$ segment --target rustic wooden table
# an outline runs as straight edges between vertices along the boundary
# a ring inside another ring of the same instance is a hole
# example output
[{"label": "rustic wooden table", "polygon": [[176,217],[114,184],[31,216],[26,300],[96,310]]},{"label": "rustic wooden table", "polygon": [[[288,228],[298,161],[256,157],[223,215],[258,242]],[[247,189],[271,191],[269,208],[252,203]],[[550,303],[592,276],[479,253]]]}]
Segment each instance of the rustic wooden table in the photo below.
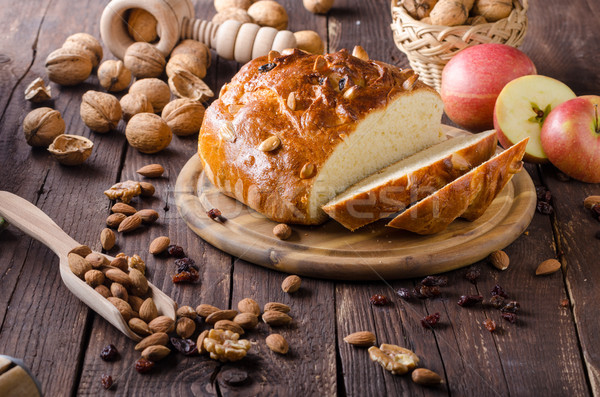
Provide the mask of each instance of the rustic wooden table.
[{"label": "rustic wooden table", "polygon": [[[476,286],[465,280],[465,269],[447,273],[449,280],[441,298],[408,303],[395,296],[395,288],[416,286],[419,280],[367,282],[337,282],[304,278],[302,290],[290,296],[279,288],[285,275],[244,262],[211,247],[190,231],[176,211],[172,190],[180,169],[196,150],[196,138],[174,138],[168,149],[156,155],[143,155],[126,145],[123,123],[112,133],[98,134],[88,131],[78,115],[81,94],[99,87],[95,75],[78,87],[64,88],[52,84],[52,106],[63,114],[68,132],[90,137],[97,145],[91,158],[81,167],[61,167],[42,149],[31,149],[24,141],[21,127],[24,116],[34,107],[23,99],[24,87],[37,76],[45,76],[43,60],[71,34],[82,31],[99,36],[99,19],[107,1],[36,0],[3,1],[0,59],[0,189],[18,194],[40,207],[74,238],[100,250],[99,236],[111,204],[101,192],[119,180],[137,179],[136,168],[155,161],[167,167],[166,177],[156,181],[157,196],[143,204],[160,211],[160,221],[149,229],[118,238],[118,246],[109,253],[142,253],[147,260],[150,280],[181,304],[209,303],[224,308],[235,307],[240,299],[250,296],[259,302],[280,301],[292,306],[293,326],[281,330],[292,348],[288,356],[276,356],[263,343],[269,329],[263,324],[247,336],[255,342],[248,357],[237,364],[221,364],[204,357],[168,356],[151,375],[140,375],[131,368],[138,355],[130,341],[79,301],[61,284],[57,256],[13,227],[0,234],[0,353],[22,358],[42,384],[46,396],[111,394],[100,387],[100,375],[111,374],[116,380],[115,395],[342,395],[579,396],[600,393],[599,290],[595,284],[600,277],[598,258],[600,224],[581,205],[586,196],[600,193],[600,187],[564,179],[552,166],[526,166],[536,185],[545,186],[553,193],[554,215],[536,214],[527,232],[505,249],[512,261],[509,269],[501,273],[484,261],[478,264],[482,273]],[[529,29],[522,48],[534,61],[540,73],[564,81],[579,95],[600,92],[600,43],[596,34],[600,3],[590,0],[530,0]],[[315,29],[326,39],[329,52],[361,44],[373,58],[406,67],[407,59],[393,44],[387,0],[339,1],[328,16],[310,15],[297,0],[281,0],[291,16],[290,29]],[[369,360],[367,352],[345,344],[342,337],[357,330],[372,330],[380,343],[394,343],[410,348],[421,357],[421,365],[442,374],[446,384],[430,389],[413,384],[408,376],[393,376]],[[170,281],[174,270],[173,260],[145,255],[150,240],[166,234],[200,264],[201,284],[175,285]],[[462,308],[455,303],[461,294],[481,294],[488,298],[493,285],[500,284],[522,307],[515,325],[503,320],[495,308]],[[214,59],[206,80],[215,92],[238,70],[237,63]],[[557,257],[563,264],[562,272],[536,278],[534,270],[541,261]],[[250,380],[243,386],[233,386],[224,381],[222,374],[233,367],[247,371]],[[98,358],[101,348],[111,342],[122,354],[118,362],[108,363]],[[442,324],[433,331],[421,327],[421,317],[439,311]],[[195,5],[197,15],[211,17],[215,13],[211,0],[199,0]],[[391,304],[380,308],[369,305],[369,296],[380,292],[391,298]],[[488,332],[481,323],[489,317],[500,325],[495,333]]]}]

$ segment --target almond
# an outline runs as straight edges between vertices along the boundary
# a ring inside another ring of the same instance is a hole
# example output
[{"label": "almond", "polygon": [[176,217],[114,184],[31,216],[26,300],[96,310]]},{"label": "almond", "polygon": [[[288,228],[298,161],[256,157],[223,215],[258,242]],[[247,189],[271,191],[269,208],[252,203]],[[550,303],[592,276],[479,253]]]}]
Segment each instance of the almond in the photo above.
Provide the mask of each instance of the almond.
[{"label": "almond", "polygon": [[84,258],[91,253],[92,253],[92,251],[88,246],[84,245],[78,245],[69,252],[69,254],[74,253]]},{"label": "almond", "polygon": [[153,332],[162,332],[169,333],[174,331],[175,327],[175,323],[173,319],[167,316],[159,316],[155,318],[151,321],[148,324],[150,328]]},{"label": "almond", "polygon": [[147,292],[149,287],[148,282],[146,278],[142,273],[142,272],[134,268],[130,268],[129,273],[129,277],[131,281],[131,290],[132,294],[140,296],[144,296]]},{"label": "almond", "polygon": [[109,288],[104,285],[100,285],[96,287],[95,286],[95,291],[97,292],[105,298],[111,297],[112,295],[112,294],[109,289]]},{"label": "almond", "polygon": [[170,349],[165,346],[159,345],[154,345],[146,348],[142,351],[141,356],[146,359],[152,361],[158,361],[166,357],[170,353]]},{"label": "almond", "polygon": [[589,196],[584,199],[584,207],[587,209],[591,209],[596,205],[600,205],[600,196]]},{"label": "almond", "polygon": [[112,230],[108,228],[104,228],[101,232],[100,239],[101,244],[103,249],[107,251],[113,248],[115,244],[116,240],[116,236]]},{"label": "almond", "polygon": [[245,333],[244,330],[241,326],[230,320],[220,320],[214,323],[214,329],[217,329],[228,330],[237,334],[242,335]]},{"label": "almond", "polygon": [[237,311],[233,310],[220,310],[210,314],[210,315],[206,317],[205,322],[209,324],[215,324],[217,321],[222,320],[232,320],[238,313]]},{"label": "almond", "polygon": [[281,354],[286,354],[289,350],[289,346],[286,340],[282,335],[278,334],[272,334],[266,337],[266,342],[267,346],[274,352]]},{"label": "almond", "polygon": [[131,286],[131,280],[128,274],[117,268],[109,268],[104,271],[105,276],[112,281],[115,282],[119,283],[126,287],[126,288]]},{"label": "almond", "polygon": [[81,279],[84,279],[85,274],[92,269],[92,265],[83,257],[75,253],[68,253],[68,262],[70,270],[78,277]]},{"label": "almond", "polygon": [[127,217],[126,215],[119,213],[114,213],[114,214],[109,215],[106,221],[106,225],[111,228],[115,229],[119,227],[119,226]]},{"label": "almond", "polygon": [[263,321],[271,326],[280,326],[289,324],[293,320],[290,316],[285,313],[279,311],[271,310],[263,312],[262,317]]},{"label": "almond", "polygon": [[195,308],[198,315],[205,318],[215,312],[220,311],[220,309],[214,306],[206,304],[201,304]]},{"label": "almond", "polygon": [[194,320],[196,319],[197,315],[196,311],[190,306],[181,306],[181,307],[177,309],[176,313],[178,317],[185,317]]},{"label": "almond", "polygon": [[[116,282],[112,282],[110,286],[110,291],[112,296],[119,298],[125,301],[129,301],[129,295],[126,288],[121,284]],[[134,310],[133,307],[132,310]]]},{"label": "almond", "polygon": [[156,306],[152,298],[147,298],[142,304],[139,309],[139,314],[141,319],[149,323],[153,320],[158,317],[158,311]]},{"label": "almond", "polygon": [[196,345],[198,350],[198,354],[202,354],[207,352],[205,348],[203,343],[205,338],[208,336],[209,330],[204,330],[199,334]]},{"label": "almond", "polygon": [[114,213],[120,213],[125,215],[128,216],[135,214],[137,211],[135,208],[130,205],[121,202],[117,202],[111,207],[111,211]]},{"label": "almond", "polygon": [[507,254],[503,251],[502,250],[498,250],[493,252],[489,255],[489,259],[492,265],[497,269],[502,271],[508,268],[509,264],[509,258]]},{"label": "almond", "polygon": [[128,302],[134,311],[139,313],[144,300],[138,296],[130,295],[128,299]]},{"label": "almond", "polygon": [[413,382],[420,385],[429,386],[438,385],[442,383],[443,381],[440,375],[428,369],[424,368],[417,368],[412,372],[411,377]]},{"label": "almond", "polygon": [[106,266],[110,264],[109,260],[103,255],[98,253],[93,252],[88,255],[84,258],[92,265],[92,267],[97,269],[101,267],[102,266]]},{"label": "almond", "polygon": [[141,351],[145,350],[149,346],[165,345],[169,342],[169,338],[167,334],[163,332],[157,332],[143,339],[133,348],[137,351]]},{"label": "almond", "polygon": [[347,335],[344,339],[345,342],[355,346],[364,347],[368,347],[374,345],[376,341],[376,337],[372,332],[368,331],[360,331]]},{"label": "almond", "polygon": [[282,303],[276,302],[267,302],[264,307],[264,311],[276,311],[284,313],[286,313],[290,312],[290,308],[289,306]]},{"label": "almond", "polygon": [[299,289],[301,285],[301,278],[295,275],[291,275],[289,276],[283,280],[282,285],[281,287],[284,292],[289,293],[293,293],[299,290]]},{"label": "almond", "polygon": [[558,260],[554,259],[550,259],[543,261],[537,268],[535,274],[538,275],[548,275],[556,272],[557,271],[561,269],[561,264]]},{"label": "almond", "polygon": [[232,321],[237,324],[244,329],[248,330],[249,329],[255,328],[258,323],[258,318],[255,314],[251,313],[243,312],[245,313],[240,313],[236,315]]},{"label": "almond", "polygon": [[130,305],[128,303],[121,299],[114,297],[108,297],[107,300],[109,300],[119,311],[126,322],[128,322],[132,316],[133,312]]},{"label": "almond", "polygon": [[148,324],[144,321],[138,318],[131,318],[128,323],[130,329],[137,334],[141,336],[147,336],[152,334],[152,332],[148,326]]},{"label": "almond", "polygon": [[109,266],[117,268],[123,271],[128,271],[128,262],[127,258],[123,257],[116,257],[110,262]]},{"label": "almond", "polygon": [[94,288],[104,283],[105,278],[104,274],[101,271],[94,269],[87,271],[84,276],[85,280],[87,284]]},{"label": "almond", "polygon": [[244,298],[238,302],[238,311],[241,313],[249,313],[253,314],[258,317],[260,314],[260,308],[257,302],[254,300],[250,298]]},{"label": "almond", "polygon": [[157,178],[163,175],[164,171],[165,171],[162,165],[158,164],[151,164],[144,166],[137,170],[136,172],[141,175],[148,178]]},{"label": "almond", "polygon": [[176,327],[176,332],[181,338],[186,339],[190,337],[195,331],[196,326],[195,321],[187,317],[183,317],[178,319]]},{"label": "almond", "polygon": [[261,143],[258,147],[259,150],[264,152],[268,152],[276,150],[280,145],[281,144],[281,140],[275,135],[273,135],[261,142]]},{"label": "almond", "polygon": [[141,220],[144,224],[149,224],[153,223],[159,218],[159,214],[155,210],[149,209],[143,209],[139,211],[136,214],[140,216]]},{"label": "almond", "polygon": [[155,194],[155,189],[154,185],[148,182],[139,182],[141,190],[141,196],[144,197],[151,197]]},{"label": "almond", "polygon": [[132,215],[127,217],[119,224],[118,229],[119,232],[126,233],[130,232],[136,229],[141,225],[142,221],[142,219],[138,213]]},{"label": "almond", "polygon": [[163,252],[167,249],[170,244],[170,238],[166,236],[162,236],[155,238],[151,243],[149,247],[149,253],[155,255],[157,255]]}]

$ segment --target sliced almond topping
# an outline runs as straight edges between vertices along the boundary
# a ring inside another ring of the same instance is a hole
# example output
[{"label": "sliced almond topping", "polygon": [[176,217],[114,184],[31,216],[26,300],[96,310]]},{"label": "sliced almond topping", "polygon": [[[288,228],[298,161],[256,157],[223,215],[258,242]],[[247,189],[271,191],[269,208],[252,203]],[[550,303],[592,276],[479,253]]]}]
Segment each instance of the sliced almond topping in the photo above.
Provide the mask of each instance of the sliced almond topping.
[{"label": "sliced almond topping", "polygon": [[276,149],[280,146],[281,141],[278,137],[274,135],[264,140],[258,147],[258,149],[264,152],[268,152],[272,151]]},{"label": "sliced almond topping", "polygon": [[327,62],[323,56],[319,55],[316,59],[313,68],[316,71],[324,71],[326,67],[327,63]]},{"label": "sliced almond topping", "polygon": [[222,139],[226,141],[231,143],[235,142],[236,139],[235,130],[232,122],[229,121],[221,127],[219,131],[219,133]]},{"label": "sliced almond topping", "polygon": [[300,178],[304,179],[308,179],[314,176],[315,170],[315,166],[311,163],[306,163],[302,168],[300,172]]},{"label": "sliced almond topping", "polygon": [[402,88],[407,91],[408,91],[412,90],[417,81],[419,77],[419,75],[414,73],[408,77],[402,84]]},{"label": "sliced almond topping", "polygon": [[359,45],[358,45],[354,47],[352,54],[353,56],[358,58],[364,61],[368,61],[369,59],[369,57],[366,51]]},{"label": "sliced almond topping", "polygon": [[272,62],[273,60],[281,55],[278,51],[272,50],[268,53],[268,62]]},{"label": "sliced almond topping", "polygon": [[296,97],[295,92],[290,92],[287,99],[287,105],[292,111],[296,110]]},{"label": "sliced almond topping", "polygon": [[344,92],[343,97],[346,99],[353,99],[356,95],[358,90],[358,86],[353,86]]}]

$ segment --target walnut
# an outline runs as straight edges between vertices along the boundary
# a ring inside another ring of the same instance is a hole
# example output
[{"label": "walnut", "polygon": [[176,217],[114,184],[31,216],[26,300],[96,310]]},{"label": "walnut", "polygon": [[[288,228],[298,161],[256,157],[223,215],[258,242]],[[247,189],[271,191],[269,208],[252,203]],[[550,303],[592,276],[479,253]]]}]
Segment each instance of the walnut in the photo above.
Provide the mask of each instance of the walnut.
[{"label": "walnut", "polygon": [[97,72],[100,85],[108,91],[111,92],[117,92],[126,89],[129,85],[132,76],[130,70],[125,67],[122,61],[118,60],[107,60],[100,65]]},{"label": "walnut", "polygon": [[[144,275],[145,275],[146,267],[145,263],[139,255],[135,254],[130,257],[128,257],[128,267],[131,268],[135,269],[139,271]],[[140,187],[141,189],[141,185],[140,183]]]},{"label": "walnut", "polygon": [[34,103],[42,102],[51,99],[51,89],[50,85],[46,86],[43,79],[38,77],[29,84],[25,90],[25,99],[30,101]]},{"label": "walnut", "polygon": [[324,53],[324,44],[318,33],[314,31],[310,30],[305,30],[301,31],[294,32],[295,39],[296,37],[297,47],[299,49],[307,52],[320,55]]},{"label": "walnut", "polygon": [[177,96],[182,98],[186,98],[199,101],[204,101],[214,96],[213,91],[201,79],[189,72],[184,70],[179,71],[169,78],[168,85],[172,92]]},{"label": "walnut", "polygon": [[98,39],[91,35],[86,33],[77,33],[68,37],[63,44],[63,48],[77,48],[85,52],[88,56],[94,68],[98,66],[103,57],[103,51],[102,46]]},{"label": "walnut", "polygon": [[149,154],[159,152],[168,146],[172,138],[172,134],[171,130],[165,121],[160,116],[149,113],[141,113],[133,116],[127,125],[126,130],[126,137],[130,145],[143,153]]},{"label": "walnut", "polygon": [[83,95],[80,110],[80,115],[84,123],[93,131],[103,133],[107,132],[115,128],[122,116],[122,112],[120,104],[117,98],[110,94],[90,90]]},{"label": "walnut", "polygon": [[173,101],[166,105],[162,112],[162,117],[167,123],[173,133],[179,136],[186,136],[198,133],[202,123],[205,111],[204,106],[199,102],[185,98],[181,98]]},{"label": "walnut", "polygon": [[334,0],[303,0],[303,4],[306,9],[311,12],[317,14],[324,14],[328,12],[333,6]]},{"label": "walnut", "polygon": [[173,49],[171,53],[171,57],[180,54],[190,54],[195,56],[203,62],[206,68],[208,68],[211,62],[211,53],[209,47],[203,43],[197,41],[188,39],[181,42]]},{"label": "walnut", "polygon": [[150,43],[155,41],[158,37],[157,32],[157,21],[155,17],[146,10],[138,8],[134,8],[129,13],[127,20],[127,27],[129,34],[135,42],[146,42]]},{"label": "walnut", "polygon": [[92,69],[92,63],[89,57],[83,50],[76,48],[60,48],[50,53],[47,58],[45,64],[46,71],[49,79],[58,84],[67,86],[81,83],[90,76]]},{"label": "walnut", "polygon": [[[112,200],[120,200],[124,203],[129,203],[133,197],[141,195],[141,188],[139,182],[132,181],[128,180],[129,181],[120,182],[114,185],[109,189],[103,192],[107,197]],[[118,254],[117,257],[121,257]]]},{"label": "walnut", "polygon": [[402,375],[415,368],[419,362],[419,360],[415,353],[409,350],[396,345],[386,344],[382,344],[380,348],[373,346],[368,349],[369,355],[372,361],[378,362],[385,369],[395,375]]},{"label": "walnut", "polygon": [[513,3],[509,0],[477,0],[475,3],[472,11],[474,16],[480,15],[484,17],[488,22],[495,22],[501,19],[506,18],[509,16],[513,8]]},{"label": "walnut", "polygon": [[155,113],[152,105],[146,96],[146,95],[138,93],[130,93],[123,96],[120,101],[121,106],[122,110],[122,116],[124,121],[128,122],[133,115],[140,113]]},{"label": "walnut", "polygon": [[248,14],[253,18],[258,25],[263,26],[268,26],[276,28],[278,30],[286,29],[288,24],[288,16],[285,8],[278,3],[272,0],[262,0],[251,5],[248,10]]},{"label": "walnut", "polygon": [[165,67],[166,62],[165,58],[161,52],[151,44],[144,42],[136,42],[128,47],[125,53],[123,61],[125,65],[133,74],[137,78],[157,77],[161,75]]},{"label": "walnut", "polygon": [[239,340],[239,334],[233,332],[229,330],[218,329],[220,330],[211,329],[208,334],[204,339],[202,343],[205,350],[210,353],[211,358],[222,362],[233,361],[238,361],[245,357],[251,346],[250,342],[244,339]]},{"label": "walnut", "polygon": [[74,135],[63,134],[56,137],[56,138],[49,147],[48,150],[59,163],[66,165],[79,165],[89,158],[93,149],[93,142],[85,137]]},{"label": "walnut", "polygon": [[228,9],[233,8],[237,8],[246,10],[252,5],[253,1],[251,0],[214,0],[214,6],[217,12],[221,12]]},{"label": "walnut", "polygon": [[27,143],[32,146],[36,146],[48,147],[54,140],[58,136],[64,133],[65,129],[65,123],[59,111],[46,107],[42,107],[33,110],[29,113],[28,113],[23,122],[23,129]]},{"label": "walnut", "polygon": [[235,20],[244,23],[255,23],[254,19],[248,14],[247,10],[241,8],[237,8],[231,7],[233,8],[228,8],[214,15],[212,19],[212,24],[221,24],[228,20]]},{"label": "walnut", "polygon": [[142,94],[146,96],[152,105],[154,112],[160,112],[169,101],[170,101],[171,95],[168,85],[162,80],[155,78],[148,78],[139,80],[132,84],[129,90],[129,94]]},{"label": "walnut", "polygon": [[185,70],[193,74],[201,79],[206,76],[206,68],[203,63],[203,61],[199,59],[195,56],[191,54],[179,54],[177,55],[172,55],[168,62],[166,66],[166,74],[170,77],[180,70]]}]

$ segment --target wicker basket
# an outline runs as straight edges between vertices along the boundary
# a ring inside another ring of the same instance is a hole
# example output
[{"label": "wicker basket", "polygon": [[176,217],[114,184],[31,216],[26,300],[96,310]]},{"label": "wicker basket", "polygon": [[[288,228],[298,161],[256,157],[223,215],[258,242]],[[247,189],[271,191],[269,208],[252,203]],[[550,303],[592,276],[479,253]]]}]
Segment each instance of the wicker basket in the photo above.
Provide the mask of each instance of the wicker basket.
[{"label": "wicker basket", "polygon": [[400,3],[400,0],[391,0],[391,6],[393,20],[392,27],[395,42],[399,49],[407,55],[411,67],[419,74],[422,81],[440,91],[442,70],[445,64],[459,51],[469,46],[485,43],[500,43],[518,47],[523,41],[527,28],[527,18],[528,0],[513,0],[514,8],[509,16],[496,22],[477,25],[464,25],[451,27],[427,24],[411,17]]}]

